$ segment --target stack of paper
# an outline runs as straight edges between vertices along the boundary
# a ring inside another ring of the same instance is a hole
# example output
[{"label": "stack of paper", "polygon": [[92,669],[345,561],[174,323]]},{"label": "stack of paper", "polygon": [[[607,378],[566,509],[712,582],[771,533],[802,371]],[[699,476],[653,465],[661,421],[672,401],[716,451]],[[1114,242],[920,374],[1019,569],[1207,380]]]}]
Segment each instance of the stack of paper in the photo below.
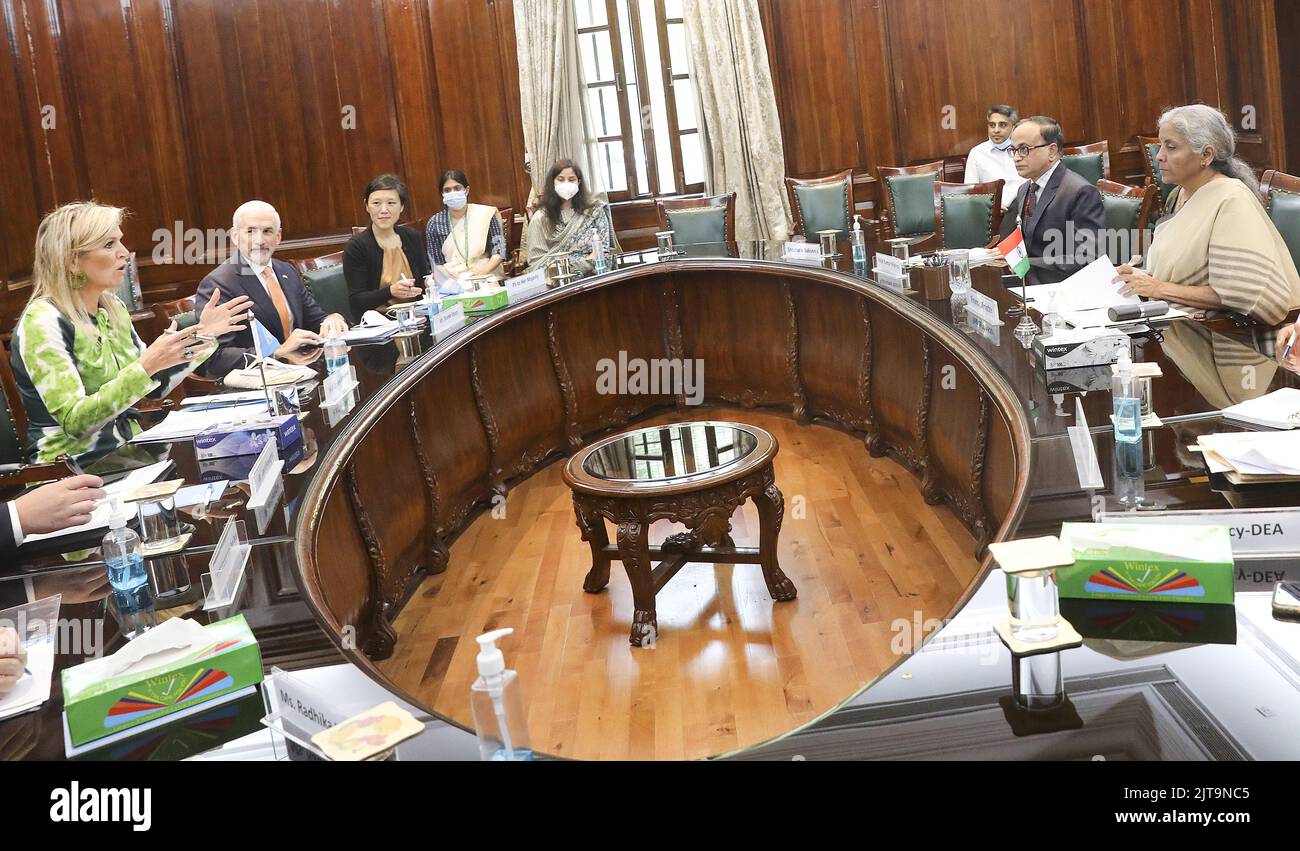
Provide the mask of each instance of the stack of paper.
[{"label": "stack of paper", "polygon": [[[24,535],[23,545],[47,539],[74,535],[102,528],[108,528],[113,498],[121,496],[140,487],[157,481],[171,466],[171,461],[164,461],[131,471],[129,475],[117,481],[105,485],[103,489],[108,496],[95,505],[90,520],[83,524],[55,532]],[[134,503],[123,503],[123,508],[128,520],[135,515],[138,506]]]},{"label": "stack of paper", "polygon": [[1210,472],[1224,474],[1229,481],[1239,484],[1300,481],[1300,432],[1245,432],[1201,435],[1198,447],[1203,454]]},{"label": "stack of paper", "polygon": [[[308,367],[287,364],[268,359],[263,362],[267,385],[276,386],[308,381],[316,378],[316,372]],[[232,371],[226,375],[222,382],[227,387],[246,389],[263,388],[262,367],[256,365]]]},{"label": "stack of paper", "polygon": [[190,439],[210,426],[221,424],[262,422],[269,419],[270,411],[268,403],[264,400],[213,408],[198,406],[170,412],[159,424],[143,431],[132,439],[133,443],[167,442]]},{"label": "stack of paper", "polygon": [[1274,429],[1292,429],[1300,425],[1300,389],[1287,387],[1277,390],[1260,397],[1243,402],[1223,409],[1222,415],[1226,419]]},{"label": "stack of paper", "polygon": [[1103,256],[1059,283],[1030,286],[1025,289],[1026,297],[1040,312],[1046,308],[1054,294],[1057,313],[1075,312],[1121,305],[1139,303],[1137,295],[1121,295],[1121,285],[1114,282],[1118,272],[1108,257]]}]

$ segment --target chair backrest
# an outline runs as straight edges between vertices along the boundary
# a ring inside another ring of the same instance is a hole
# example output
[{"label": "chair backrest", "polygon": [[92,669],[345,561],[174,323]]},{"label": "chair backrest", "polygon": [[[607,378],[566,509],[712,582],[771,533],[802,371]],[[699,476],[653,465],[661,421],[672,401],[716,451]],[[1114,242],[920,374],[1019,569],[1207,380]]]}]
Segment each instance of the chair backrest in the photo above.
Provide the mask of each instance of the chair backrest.
[{"label": "chair backrest", "polygon": [[27,424],[25,412],[11,364],[9,352],[0,344],[0,386],[3,390],[3,411],[0,411],[0,464],[21,464],[25,459],[26,435]]},{"label": "chair backrest", "polygon": [[838,230],[841,237],[847,237],[852,217],[852,169],[821,178],[807,179],[785,177],[787,193],[794,220],[795,233],[802,233],[809,241],[817,241],[821,230]]},{"label": "chair backrest", "polygon": [[1163,181],[1159,163],[1157,159],[1160,149],[1160,143],[1158,137],[1139,136],[1136,137],[1141,150],[1145,174],[1148,181],[1157,187],[1159,194],[1159,201],[1160,209],[1163,209],[1174,186]]},{"label": "chair backrest", "polygon": [[938,226],[944,249],[967,249],[992,246],[999,232],[1002,216],[1001,199],[1005,181],[999,180],[977,184],[950,183],[939,181],[934,184],[934,200],[940,211]]},{"label": "chair backrest", "polygon": [[1300,269],[1300,178],[1271,168],[1265,172],[1261,181],[1261,192],[1265,196],[1268,213],[1284,240],[1296,265]]},{"label": "chair backrest", "polygon": [[339,313],[352,325],[358,321],[351,307],[348,288],[342,265],[342,251],[330,255],[299,261],[298,267],[303,279],[316,301],[327,314]]},{"label": "chair backrest", "polygon": [[735,204],[736,194],[732,193],[700,198],[666,198],[656,199],[656,208],[661,229],[674,231],[674,243],[678,245],[694,245],[735,241]]},{"label": "chair backrest", "polygon": [[937,232],[939,218],[938,196],[933,186],[942,178],[943,160],[912,166],[877,166],[877,177],[881,184],[886,216],[890,222],[892,235],[896,237],[902,237]]},{"label": "chair backrest", "polygon": [[153,303],[152,308],[159,328],[165,328],[172,320],[176,321],[178,329],[189,328],[198,322],[195,306],[195,300],[192,296],[170,301]]},{"label": "chair backrest", "polygon": [[1062,164],[1095,185],[1101,180],[1110,178],[1110,166],[1108,141],[1103,141],[1076,146],[1068,146],[1062,149]]},{"label": "chair backrest", "polygon": [[[1117,266],[1129,261],[1134,253],[1143,253],[1145,249],[1146,230],[1155,207],[1159,191],[1154,184],[1138,187],[1103,179],[1097,185],[1103,201],[1106,228],[1108,233],[1106,244],[1107,255]],[[1136,234],[1136,242],[1132,242],[1131,234]]]}]

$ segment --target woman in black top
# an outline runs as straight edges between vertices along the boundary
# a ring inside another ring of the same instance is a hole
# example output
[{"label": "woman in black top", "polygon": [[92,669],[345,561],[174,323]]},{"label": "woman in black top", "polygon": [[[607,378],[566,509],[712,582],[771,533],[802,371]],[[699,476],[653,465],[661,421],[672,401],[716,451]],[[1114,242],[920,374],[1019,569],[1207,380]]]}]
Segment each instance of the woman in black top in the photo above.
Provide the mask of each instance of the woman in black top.
[{"label": "woman in black top", "polygon": [[351,308],[357,320],[367,310],[381,310],[390,303],[414,300],[422,295],[425,276],[431,273],[423,239],[418,230],[397,224],[408,200],[407,188],[398,176],[387,174],[374,178],[366,187],[365,204],[372,225],[351,238],[344,249],[343,264]]}]

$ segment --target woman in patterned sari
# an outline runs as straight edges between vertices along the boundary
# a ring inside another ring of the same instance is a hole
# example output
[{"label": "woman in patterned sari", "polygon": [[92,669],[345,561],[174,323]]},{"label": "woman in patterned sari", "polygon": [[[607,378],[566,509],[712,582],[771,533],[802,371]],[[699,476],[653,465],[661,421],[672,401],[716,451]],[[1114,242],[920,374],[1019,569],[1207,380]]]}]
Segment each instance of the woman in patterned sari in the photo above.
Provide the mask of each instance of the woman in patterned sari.
[{"label": "woman in patterned sari", "polygon": [[95,467],[95,463],[123,447],[140,429],[132,406],[144,397],[164,397],[215,350],[214,340],[227,332],[241,330],[252,303],[246,296],[219,303],[219,291],[203,306],[196,324],[178,331],[175,322],[148,347],[134,332],[127,309],[113,292],[121,285],[130,254],[122,243],[122,209],[88,202],[66,204],[46,216],[38,227],[33,266],[33,293],[14,330],[11,361],[28,421],[28,454],[31,461],[48,462],[67,454],[91,472],[115,465]]},{"label": "woman in patterned sari", "polygon": [[469,180],[462,170],[450,169],[441,173],[440,184],[445,209],[430,218],[426,231],[426,244],[431,266],[437,274],[457,278],[464,276],[485,276],[499,279],[505,276],[503,266],[507,251],[499,209],[488,205],[468,203]]},{"label": "woman in patterned sari", "polygon": [[596,243],[607,253],[617,253],[620,249],[613,229],[607,204],[593,198],[587,190],[581,169],[573,160],[560,160],[553,165],[544,182],[539,208],[529,226],[527,237],[529,271],[545,268],[562,257],[569,257],[576,272],[588,273],[592,271]]}]

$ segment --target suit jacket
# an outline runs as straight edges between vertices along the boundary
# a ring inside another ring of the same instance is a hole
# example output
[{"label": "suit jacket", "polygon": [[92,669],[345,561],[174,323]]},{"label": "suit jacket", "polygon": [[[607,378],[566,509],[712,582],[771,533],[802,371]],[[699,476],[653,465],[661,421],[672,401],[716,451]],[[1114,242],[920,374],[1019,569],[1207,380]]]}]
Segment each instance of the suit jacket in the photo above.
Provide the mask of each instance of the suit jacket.
[{"label": "suit jacket", "polygon": [[[254,275],[241,255],[237,252],[200,281],[196,296],[196,309],[201,310],[211,297],[214,289],[220,288],[222,302],[245,294],[253,301],[253,316],[282,343],[285,339],[279,316],[262,281]],[[301,328],[318,333],[327,314],[317,303],[295,268],[291,264],[272,258],[271,265],[280,283],[290,310],[293,330]],[[200,368],[205,375],[219,379],[231,371],[245,366],[244,354],[255,354],[251,323],[245,330],[225,334],[218,339],[219,348]]]},{"label": "suit jacket", "polygon": [[[349,292],[350,306],[358,321],[366,310],[377,309],[388,303],[391,297],[391,287],[379,287],[383,269],[383,253],[370,226],[353,236],[345,246],[342,263]],[[423,289],[425,276],[431,273],[423,236],[417,229],[399,225],[394,229],[400,238],[403,251],[417,287]]]},{"label": "suit jacket", "polygon": [[1012,233],[1019,223],[1022,227],[1026,251],[1031,263],[1030,283],[1054,283],[1063,280],[1098,257],[1099,241],[1105,226],[1104,207],[1099,189],[1060,162],[1039,195],[1029,222],[1020,221],[1030,181],[1022,185],[1002,221],[1001,233],[1004,238]]},{"label": "suit jacket", "polygon": [[15,531],[12,524],[12,519],[8,502],[0,499],[0,558],[6,564],[13,558],[17,550],[15,539]]}]

